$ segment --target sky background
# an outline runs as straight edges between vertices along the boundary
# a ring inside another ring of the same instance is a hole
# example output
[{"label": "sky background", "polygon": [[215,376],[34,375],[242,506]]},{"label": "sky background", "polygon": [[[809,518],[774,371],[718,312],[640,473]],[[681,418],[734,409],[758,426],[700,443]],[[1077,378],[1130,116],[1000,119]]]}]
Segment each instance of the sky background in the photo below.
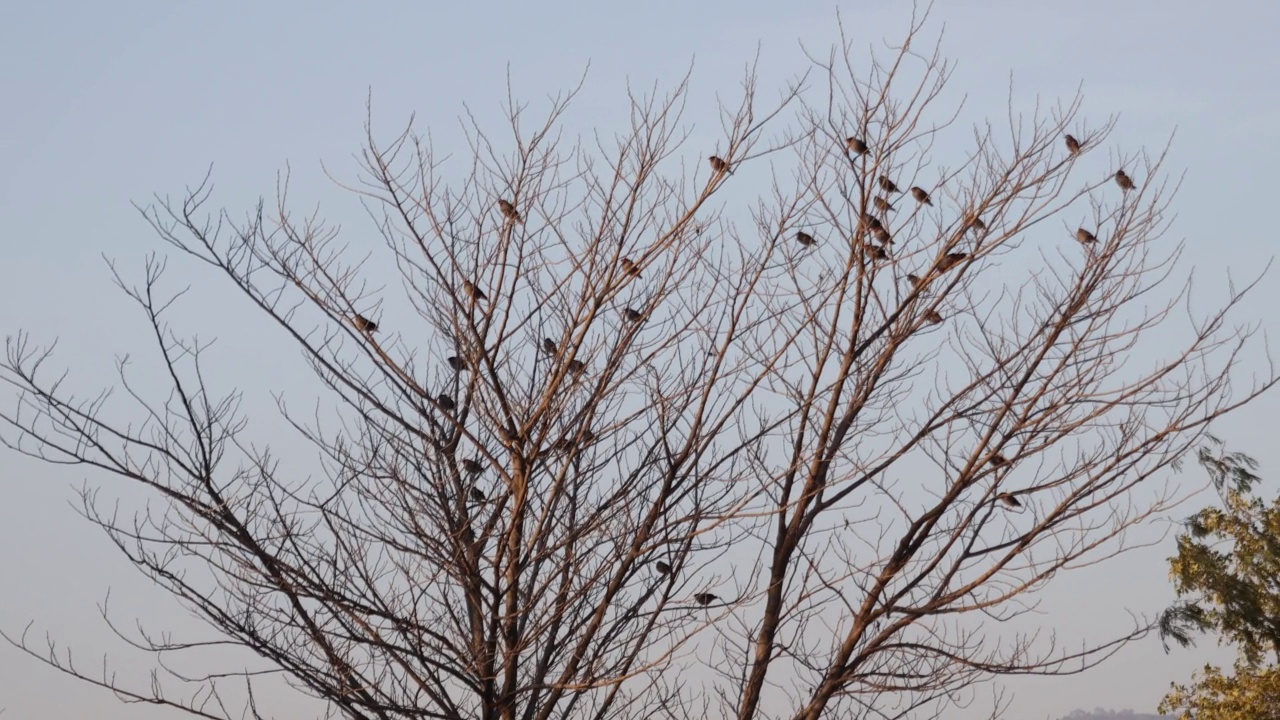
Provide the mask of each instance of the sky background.
[{"label": "sky background", "polygon": [[[73,386],[94,389],[110,384],[113,358],[143,346],[146,328],[113,284],[104,255],[135,280],[148,252],[165,250],[131,205],[157,194],[179,195],[214,166],[215,204],[239,215],[261,195],[274,196],[278,171],[292,168],[292,196],[300,209],[317,207],[356,244],[374,237],[360,204],[326,178],[321,164],[341,180],[353,179],[370,95],[376,133],[388,138],[410,115],[445,148],[459,138],[457,118],[466,104],[481,123],[498,130],[509,77],[514,94],[535,103],[572,85],[591,66],[569,129],[624,130],[626,84],[673,83],[692,65],[695,94],[734,96],[745,65],[760,51],[766,99],[780,80],[806,70],[801,44],[824,53],[836,39],[836,12],[862,46],[902,37],[911,9],[907,3],[720,0],[705,2],[583,3],[81,2],[11,2],[0,8],[0,335],[28,329],[40,343],[59,338],[58,365],[74,364]],[[1003,119],[1010,82],[1023,101],[1085,95],[1084,118],[1121,117],[1109,148],[1161,150],[1176,131],[1166,169],[1184,176],[1168,241],[1185,240],[1197,298],[1221,298],[1229,276],[1249,278],[1274,256],[1275,167],[1280,164],[1280,54],[1275,51],[1280,5],[1274,2],[938,1],[925,35],[944,33],[942,49],[957,65],[949,97],[967,95],[966,120]],[[124,674],[145,672],[146,660],[122,654],[96,613],[107,592],[120,618],[142,617],[155,627],[193,627],[189,615],[146,585],[72,506],[84,471],[44,466],[0,449],[0,630],[18,634],[27,623],[71,643],[84,667],[99,667],[106,651]],[[1071,677],[1010,681],[1011,719],[1056,718],[1078,707],[1153,708],[1170,681],[1223,654],[1208,645],[1166,656],[1154,638],[1129,647],[1099,669]],[[1167,541],[1073,576],[1044,595],[1042,620],[1067,646],[1127,627],[1128,613],[1154,613],[1171,600],[1164,563],[1173,543]],[[264,389],[289,389],[295,352],[278,362],[262,326],[188,261],[172,259],[173,287],[196,284],[184,318],[205,337],[218,337],[223,382]],[[169,718],[173,712],[119,705],[110,695],[54,673],[0,646],[0,706],[12,717]],[[1274,425],[1280,398],[1274,393],[1214,428],[1234,446],[1258,456],[1269,479],[1280,465]],[[1273,272],[1235,318],[1276,334],[1280,287]],[[699,134],[718,135],[717,117],[696,107],[687,119]],[[271,418],[256,414],[258,435],[288,450],[292,440],[272,435]],[[249,398],[249,411],[273,412],[266,396]],[[1204,478],[1194,469],[1182,481],[1192,488]]]}]

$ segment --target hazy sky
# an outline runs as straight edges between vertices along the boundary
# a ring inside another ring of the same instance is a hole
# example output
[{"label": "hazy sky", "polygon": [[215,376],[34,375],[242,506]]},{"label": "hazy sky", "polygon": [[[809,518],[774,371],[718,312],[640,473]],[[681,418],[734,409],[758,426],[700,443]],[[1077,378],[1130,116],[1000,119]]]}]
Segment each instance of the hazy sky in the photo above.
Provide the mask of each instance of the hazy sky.
[{"label": "hazy sky", "polygon": [[[590,64],[574,131],[594,123],[610,133],[625,119],[625,83],[673,82],[692,64],[695,92],[734,95],[744,66],[759,48],[767,82],[796,74],[807,67],[799,43],[824,52],[835,38],[836,3],[745,0],[628,3],[514,2],[36,2],[0,2],[0,335],[27,328],[42,342],[61,337],[58,359],[76,365],[75,386],[92,389],[109,383],[113,356],[141,346],[144,328],[112,283],[103,254],[134,279],[147,252],[164,249],[129,204],[157,193],[178,195],[213,163],[218,205],[240,214],[261,194],[273,195],[278,171],[291,165],[298,208],[316,206],[355,240],[372,234],[361,207],[324,177],[321,162],[343,181],[353,178],[370,92],[376,130],[387,135],[412,114],[444,144],[455,138],[464,102],[482,122],[496,128],[509,77],[516,96],[535,102],[573,84]],[[958,63],[951,90],[967,94],[969,116],[1002,118],[1010,82],[1021,97],[1067,98],[1082,84],[1086,117],[1121,116],[1112,147],[1159,151],[1176,131],[1167,168],[1185,174],[1168,242],[1186,239],[1188,267],[1196,267],[1196,298],[1220,299],[1229,269],[1244,279],[1273,257],[1276,184],[1271,171],[1280,164],[1279,4],[1272,2],[938,0],[928,32],[945,31],[943,50]],[[139,582],[128,566],[68,504],[85,474],[75,468],[51,468],[0,450],[0,629],[17,633],[29,621],[72,644],[85,668],[99,667],[104,650],[135,674],[140,669],[104,631],[96,607],[109,590],[118,617],[190,628],[185,612]],[[1166,656],[1153,639],[1130,647],[1100,669],[1067,678],[1013,681],[1013,718],[1055,718],[1077,707],[1111,706],[1150,711],[1172,678],[1182,678],[1211,655],[1210,648]],[[1124,627],[1130,611],[1152,613],[1170,600],[1163,560],[1171,551],[1168,542],[1072,576],[1044,596],[1043,620],[1068,645]],[[35,664],[0,646],[0,705],[10,718],[169,718],[174,713],[119,705],[112,697]],[[1273,479],[1280,464],[1274,428],[1280,397],[1272,395],[1215,428],[1238,448],[1257,454]],[[908,17],[908,4],[881,0],[839,4],[847,28],[865,44],[901,37]],[[223,380],[254,377],[258,387],[288,387],[287,373],[249,338],[228,338]],[[1275,333],[1280,286],[1274,273],[1236,317]],[[233,336],[243,304],[199,303],[190,313],[205,335]],[[211,284],[188,263],[175,262],[174,286]],[[688,118],[710,137],[719,131],[714,116]],[[271,418],[263,418],[257,434],[272,440]],[[271,408],[269,399],[250,398],[251,407]],[[196,289],[201,301],[227,295]]]}]

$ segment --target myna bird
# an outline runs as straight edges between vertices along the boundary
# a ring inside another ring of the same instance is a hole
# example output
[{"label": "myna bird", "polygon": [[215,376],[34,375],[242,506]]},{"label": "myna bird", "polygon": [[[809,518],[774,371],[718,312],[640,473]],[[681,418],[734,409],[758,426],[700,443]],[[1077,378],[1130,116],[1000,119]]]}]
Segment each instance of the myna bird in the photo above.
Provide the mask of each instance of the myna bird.
[{"label": "myna bird", "polygon": [[484,469],[484,465],[480,462],[471,458],[467,458],[462,460],[461,464],[464,471],[471,475],[476,475],[482,473]]},{"label": "myna bird", "polygon": [[938,268],[940,272],[946,272],[959,264],[969,257],[967,253],[953,252],[947,254],[940,259],[938,263]]},{"label": "myna bird", "polygon": [[723,173],[729,171],[729,163],[718,156],[712,154],[708,159],[710,165],[715,173]]},{"label": "myna bird", "polygon": [[482,503],[486,502],[486,497],[483,492],[478,489],[473,487],[470,491],[470,496],[472,501],[476,503]]},{"label": "myna bird", "polygon": [[912,287],[914,289],[919,289],[923,286],[924,282],[919,276],[912,274],[907,274],[906,279]]},{"label": "myna bird", "polygon": [[868,244],[864,246],[866,253],[874,260],[879,261],[889,259],[889,255],[886,249],[876,245]]},{"label": "myna bird", "polygon": [[451,411],[457,408],[456,403],[452,397],[446,393],[440,393],[436,399],[439,407],[447,411]]},{"label": "myna bird", "polygon": [[897,193],[901,191],[886,175],[880,175],[877,182],[878,182],[879,187],[888,193]]},{"label": "myna bird", "polygon": [[1064,137],[1065,144],[1070,154],[1074,155],[1079,153],[1081,149],[1081,144],[1072,134],[1066,134]]},{"label": "myna bird", "polygon": [[580,375],[584,373],[586,369],[586,365],[582,360],[574,359],[568,363],[567,368],[573,375]]},{"label": "myna bird", "polygon": [[474,300],[479,301],[484,301],[488,299],[486,294],[471,281],[467,280],[463,285],[465,293]]},{"label": "myna bird", "polygon": [[624,273],[632,277],[639,277],[641,273],[640,269],[635,262],[628,258],[623,258],[621,261],[620,266]]},{"label": "myna bird", "polygon": [[447,358],[447,362],[454,371],[459,372],[467,371],[469,368],[466,360],[458,356],[451,356]]},{"label": "myna bird", "polygon": [[861,215],[860,219],[860,223],[870,229],[873,230],[883,227],[882,223],[878,218],[871,214],[864,211]]},{"label": "myna bird", "polygon": [[967,228],[971,228],[980,231],[984,231],[988,228],[981,218],[976,214],[968,215],[965,220]]},{"label": "myna bird", "polygon": [[643,314],[639,311],[629,307],[626,307],[623,312],[624,319],[628,321],[628,322],[637,323],[643,320]]},{"label": "myna bird", "polygon": [[510,220],[518,223],[522,221],[522,218],[512,203],[504,199],[500,199],[498,202],[499,209],[503,216]]},{"label": "myna bird", "polygon": [[541,348],[543,352],[549,355],[555,355],[557,352],[557,344],[550,338],[544,338],[541,344]]},{"label": "myna bird", "polygon": [[913,186],[910,191],[915,200],[926,205],[932,206],[931,198],[928,192],[917,186]]},{"label": "myna bird", "polygon": [[997,453],[990,458],[989,463],[992,467],[999,468],[1009,465],[1009,460],[1001,454]]},{"label": "myna bird", "polygon": [[1016,509],[1022,508],[1022,503],[1013,494],[1005,492],[998,495],[997,499],[1009,508]]},{"label": "myna bird", "polygon": [[501,441],[509,445],[517,443],[520,438],[519,433],[506,425],[498,426],[496,433]]},{"label": "myna bird", "polygon": [[928,309],[923,314],[923,319],[930,324],[941,324],[944,319],[936,310]]},{"label": "myna bird", "polygon": [[873,200],[874,205],[879,211],[886,212],[893,211],[896,209],[886,199],[876,196]]},{"label": "myna bird", "polygon": [[881,226],[872,229],[871,233],[877,241],[884,245],[892,245],[893,241],[892,237],[888,230]]},{"label": "myna bird", "polygon": [[669,563],[660,560],[655,563],[655,568],[658,573],[663,576],[670,575],[672,569]]},{"label": "myna bird", "polygon": [[706,606],[718,599],[718,595],[704,592],[695,594],[693,598],[700,605]]},{"label": "myna bird", "polygon": [[814,245],[816,241],[812,235],[803,231],[798,231],[795,236],[795,240],[803,246],[808,247]]},{"label": "myna bird", "polygon": [[354,316],[352,321],[357,330],[370,334],[377,331],[379,327],[377,323],[358,313],[354,315]]},{"label": "myna bird", "polygon": [[1076,239],[1083,244],[1092,244],[1097,242],[1097,239],[1095,235],[1089,231],[1083,228],[1079,228],[1076,233]]},{"label": "myna bird", "polygon": [[863,139],[855,137],[848,137],[846,140],[846,144],[850,152],[859,155],[865,154],[870,149]]},{"label": "myna bird", "polygon": [[1118,170],[1114,177],[1115,181],[1123,191],[1127,192],[1136,188],[1136,186],[1130,177],[1122,170]]}]

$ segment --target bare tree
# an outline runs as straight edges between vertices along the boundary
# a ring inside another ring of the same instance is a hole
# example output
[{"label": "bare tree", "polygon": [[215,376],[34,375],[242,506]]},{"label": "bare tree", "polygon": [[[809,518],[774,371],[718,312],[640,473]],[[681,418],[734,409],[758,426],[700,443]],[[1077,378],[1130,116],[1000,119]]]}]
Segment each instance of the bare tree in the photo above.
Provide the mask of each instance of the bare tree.
[{"label": "bare tree", "polygon": [[[1102,153],[1113,121],[1089,127],[1078,116],[1080,97],[1024,118],[1010,105],[1006,129],[981,124],[970,135],[935,107],[951,70],[938,51],[917,53],[923,19],[914,20],[905,42],[860,65],[851,39],[824,55],[773,104],[762,102],[752,72],[714,147],[691,147],[682,125],[688,78],[666,96],[630,94],[632,128],[614,139],[569,145],[557,132],[574,93],[559,98],[533,130],[525,107],[511,101],[507,139],[469,124],[469,169],[463,176],[411,127],[384,144],[369,129],[361,185],[405,294],[385,292],[323,222],[291,213],[285,191],[242,221],[206,212],[211,186],[140,209],[161,237],[248,297],[297,346],[334,401],[330,422],[283,415],[325,458],[326,479],[300,483],[247,435],[237,393],[218,394],[198,344],[171,328],[158,259],[137,287],[116,276],[151,324],[169,395],[126,412],[67,394],[28,335],[10,338],[3,378],[19,392],[2,437],[9,446],[52,462],[86,465],[151,489],[167,511],[123,520],[84,497],[84,510],[146,576],[193,608],[218,634],[212,642],[129,635],[146,652],[211,659],[212,646],[245,647],[263,662],[194,676],[161,670],[150,687],[133,687],[78,669],[54,648],[7,635],[38,658],[132,700],[181,707],[202,718],[237,715],[229,693],[246,693],[244,713],[261,718],[254,689],[279,674],[344,717],[498,719],[921,717],[972,698],[977,687],[1002,675],[1071,673],[1097,663],[1150,626],[1143,618],[1124,636],[1066,651],[1049,638],[1001,631],[998,624],[1028,611],[1051,578],[1130,548],[1126,532],[1177,501],[1168,488],[1134,494],[1201,440],[1208,424],[1274,385],[1275,372],[1241,386],[1238,367],[1253,330],[1227,324],[1241,290],[1210,309],[1191,303],[1175,269],[1181,246],[1163,239],[1173,189],[1156,157]],[[767,187],[752,208],[722,205],[720,191],[737,183]],[[951,153],[956,167],[938,167],[930,158]],[[1174,315],[1186,300],[1190,324]]]}]

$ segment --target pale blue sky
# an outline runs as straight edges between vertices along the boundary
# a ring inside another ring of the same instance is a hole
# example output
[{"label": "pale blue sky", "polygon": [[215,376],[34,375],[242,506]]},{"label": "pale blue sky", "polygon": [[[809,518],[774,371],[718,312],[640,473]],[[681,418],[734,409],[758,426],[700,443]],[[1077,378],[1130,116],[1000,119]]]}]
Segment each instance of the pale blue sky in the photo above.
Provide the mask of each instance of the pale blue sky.
[{"label": "pale blue sky", "polygon": [[[60,360],[85,357],[76,382],[92,388],[108,382],[112,355],[139,345],[143,330],[113,285],[101,255],[117,258],[128,272],[160,245],[129,204],[157,193],[179,194],[214,164],[218,203],[239,214],[260,194],[274,193],[276,172],[291,163],[299,207],[316,205],[355,239],[369,232],[361,207],[324,178],[320,163],[349,180],[362,138],[366,96],[372,90],[376,128],[389,132],[413,113],[442,145],[455,138],[463,103],[495,128],[509,70],[516,93],[533,102],[572,85],[591,63],[574,129],[614,130],[625,117],[623,82],[673,81],[693,63],[695,93],[732,92],[759,44],[768,81],[805,70],[798,41],[824,51],[835,38],[836,3],[743,1],[613,3],[259,2],[8,2],[0,10],[0,335],[25,327],[43,342],[61,336]],[[1244,277],[1274,255],[1275,168],[1280,164],[1280,4],[1272,2],[938,0],[929,33],[945,29],[944,52],[959,63],[951,91],[968,93],[968,117],[1003,116],[1010,71],[1022,96],[1067,97],[1083,82],[1086,118],[1121,114],[1113,146],[1159,150],[1177,130],[1168,168],[1186,172],[1169,241],[1186,238],[1199,294],[1220,297],[1227,268]],[[82,475],[47,468],[0,452],[0,627],[12,631],[32,619],[73,645],[88,667],[110,648],[94,606],[110,588],[119,615],[187,626],[186,614],[146,588],[67,503]],[[1101,669],[1066,679],[1015,681],[1012,718],[1055,718],[1077,707],[1110,706],[1150,710],[1171,679],[1184,677],[1208,655],[1184,652],[1166,658],[1152,640],[1130,648]],[[1046,596],[1045,621],[1068,643],[1125,625],[1127,611],[1152,612],[1170,600],[1162,560],[1171,551],[1168,543],[1075,576]],[[126,706],[0,648],[0,706],[10,708],[4,720],[42,717],[167,718],[174,714]],[[1274,423],[1280,399],[1274,394],[1216,428],[1239,448],[1259,455],[1269,476],[1280,475]],[[909,5],[879,0],[838,4],[848,28],[869,43],[902,34]],[[1273,274],[1237,317],[1276,333],[1280,286]],[[212,335],[231,336],[246,308],[209,302],[187,313]],[[262,351],[238,370],[261,387],[288,387],[287,374]],[[259,347],[243,335],[227,339],[224,358]],[[697,127],[715,133],[715,117],[694,116]]]}]

